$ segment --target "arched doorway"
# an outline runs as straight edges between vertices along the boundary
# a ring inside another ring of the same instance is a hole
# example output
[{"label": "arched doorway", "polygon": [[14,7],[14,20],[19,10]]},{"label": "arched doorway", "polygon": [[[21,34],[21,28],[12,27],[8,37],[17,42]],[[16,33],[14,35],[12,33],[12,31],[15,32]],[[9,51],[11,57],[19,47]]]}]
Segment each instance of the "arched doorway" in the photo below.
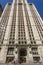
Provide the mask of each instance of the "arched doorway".
[{"label": "arched doorway", "polygon": [[27,50],[25,48],[21,48],[19,51],[19,63],[26,63],[26,62]]}]

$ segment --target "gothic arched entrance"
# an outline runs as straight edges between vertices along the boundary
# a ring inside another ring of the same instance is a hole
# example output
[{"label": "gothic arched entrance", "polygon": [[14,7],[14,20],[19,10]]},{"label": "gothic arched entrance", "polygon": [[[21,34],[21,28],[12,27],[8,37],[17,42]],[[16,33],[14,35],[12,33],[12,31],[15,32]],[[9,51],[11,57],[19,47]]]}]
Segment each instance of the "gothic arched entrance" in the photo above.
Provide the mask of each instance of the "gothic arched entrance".
[{"label": "gothic arched entrance", "polygon": [[21,48],[19,51],[19,63],[26,63],[26,62],[27,50],[25,48]]}]

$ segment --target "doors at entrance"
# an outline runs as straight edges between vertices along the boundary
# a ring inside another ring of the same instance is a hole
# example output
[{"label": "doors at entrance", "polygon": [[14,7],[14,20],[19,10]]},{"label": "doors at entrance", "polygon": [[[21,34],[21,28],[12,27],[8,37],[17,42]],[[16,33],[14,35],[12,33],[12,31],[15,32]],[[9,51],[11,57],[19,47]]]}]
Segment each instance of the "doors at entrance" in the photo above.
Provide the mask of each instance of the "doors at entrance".
[{"label": "doors at entrance", "polygon": [[21,48],[19,51],[19,63],[25,63],[26,62],[27,50],[25,48]]}]

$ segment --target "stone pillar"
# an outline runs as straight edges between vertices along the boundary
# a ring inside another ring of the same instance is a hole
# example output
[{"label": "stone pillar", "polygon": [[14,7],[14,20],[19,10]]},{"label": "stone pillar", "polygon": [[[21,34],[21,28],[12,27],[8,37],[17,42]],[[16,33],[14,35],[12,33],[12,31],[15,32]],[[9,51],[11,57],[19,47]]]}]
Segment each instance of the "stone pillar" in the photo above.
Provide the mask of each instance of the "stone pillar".
[{"label": "stone pillar", "polygon": [[[0,55],[0,63],[5,63],[6,61],[7,49],[7,48],[6,44],[10,44],[8,43],[10,42],[5,40],[9,40],[11,28],[12,22],[12,17],[13,19],[12,15],[13,16],[14,4],[15,0],[14,0],[12,4],[12,5],[9,18],[8,23],[6,30],[5,37],[4,38],[3,45],[4,45],[6,46],[2,46],[1,52]],[[9,25],[10,25],[10,26],[9,27]]]},{"label": "stone pillar", "polygon": [[28,47],[27,50],[27,63],[32,63],[33,62],[33,58],[32,53],[29,52],[31,52],[31,48]]},{"label": "stone pillar", "polygon": [[[15,27],[16,25],[15,30],[15,43],[13,44],[18,44],[18,0],[17,0],[17,4],[15,5],[17,5],[16,16],[16,24]],[[18,63],[18,52],[17,54],[15,53],[17,50],[16,46],[14,52],[15,59],[14,57],[15,63]]]},{"label": "stone pillar", "polygon": [[15,46],[14,51],[14,59],[15,63],[18,63],[18,50]]},{"label": "stone pillar", "polygon": [[[16,16],[16,22],[15,33],[15,44],[19,43],[18,42],[18,3],[17,5]],[[18,0],[17,0],[17,4],[18,2]]]},{"label": "stone pillar", "polygon": [[42,63],[43,61],[43,46],[41,46],[40,52],[42,59]]},{"label": "stone pillar", "polygon": [[43,62],[43,49],[42,51],[43,47],[43,46],[38,46],[38,53],[40,57],[40,62]]}]

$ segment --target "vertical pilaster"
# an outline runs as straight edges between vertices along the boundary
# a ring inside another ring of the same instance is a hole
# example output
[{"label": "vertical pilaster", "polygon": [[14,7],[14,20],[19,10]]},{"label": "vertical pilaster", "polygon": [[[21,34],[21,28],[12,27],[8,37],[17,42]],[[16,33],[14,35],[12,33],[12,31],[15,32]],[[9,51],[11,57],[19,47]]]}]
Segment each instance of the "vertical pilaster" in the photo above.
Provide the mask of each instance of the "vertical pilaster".
[{"label": "vertical pilaster", "polygon": [[[15,63],[18,63],[18,50],[15,46],[14,51],[14,57],[15,55],[14,59]],[[17,52],[17,53],[16,54],[16,52]]]},{"label": "vertical pilaster", "polygon": [[[15,44],[19,43],[18,42],[18,3],[17,5],[16,16],[16,22],[15,33]],[[18,2],[18,0],[17,0],[17,4]]]},{"label": "vertical pilaster", "polygon": [[[16,22],[15,33],[15,43],[13,44],[18,44],[18,0],[17,0],[17,4],[15,5],[17,5],[16,16]],[[16,46],[14,50],[15,59],[14,59],[16,64],[17,62],[18,64],[18,52],[17,54],[15,53],[17,50]]]},{"label": "vertical pilaster", "polygon": [[43,62],[43,55],[42,57],[43,52],[42,48],[43,48],[42,46],[38,46],[38,53],[40,57],[40,62]]}]

